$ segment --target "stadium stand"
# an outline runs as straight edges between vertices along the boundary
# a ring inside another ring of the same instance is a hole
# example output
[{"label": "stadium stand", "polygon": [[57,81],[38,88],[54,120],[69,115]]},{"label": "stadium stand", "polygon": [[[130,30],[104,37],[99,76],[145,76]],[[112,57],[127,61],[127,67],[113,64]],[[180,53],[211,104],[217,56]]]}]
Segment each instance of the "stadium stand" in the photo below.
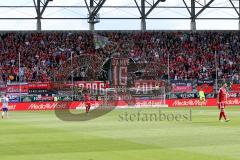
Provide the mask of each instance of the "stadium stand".
[{"label": "stadium stand", "polygon": [[[28,33],[24,32],[20,33],[15,32],[11,33],[1,33],[0,38],[0,78],[4,81],[33,81],[48,81],[68,79],[71,77],[70,59],[72,54],[74,59],[72,59],[74,68],[79,68],[80,72],[74,73],[74,77],[79,77],[83,80],[88,80],[107,79],[107,74],[102,71],[102,67],[106,61],[112,56],[118,56],[131,58],[138,67],[135,71],[133,77],[139,72],[142,78],[147,77],[150,79],[168,79],[167,69],[168,67],[168,55],[169,57],[169,71],[170,79],[180,80],[187,79],[211,79],[216,77],[216,62],[218,67],[218,78],[230,78],[234,81],[239,81],[240,47],[239,32],[205,32],[100,32],[95,34],[98,36],[98,43],[102,44],[96,48],[97,43],[94,35],[90,32],[58,32]],[[19,71],[19,53],[21,56],[21,66]],[[81,66],[81,58],[84,58],[84,66]],[[214,60],[216,55],[217,61]]]}]

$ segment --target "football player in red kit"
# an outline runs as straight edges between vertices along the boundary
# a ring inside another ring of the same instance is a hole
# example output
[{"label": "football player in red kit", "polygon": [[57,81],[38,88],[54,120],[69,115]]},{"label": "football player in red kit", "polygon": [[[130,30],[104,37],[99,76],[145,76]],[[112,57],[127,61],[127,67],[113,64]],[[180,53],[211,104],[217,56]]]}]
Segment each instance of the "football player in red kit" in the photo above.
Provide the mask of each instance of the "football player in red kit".
[{"label": "football player in red kit", "polygon": [[91,106],[91,100],[90,95],[87,90],[84,95],[85,105],[86,109],[86,113],[89,113]]},{"label": "football player in red kit", "polygon": [[219,89],[217,100],[218,104],[219,111],[220,109],[219,120],[221,120],[223,116],[223,118],[224,118],[227,123],[229,120],[229,118],[228,120],[225,113],[225,109],[228,95],[226,88],[227,88],[227,83],[222,84],[224,85]]}]

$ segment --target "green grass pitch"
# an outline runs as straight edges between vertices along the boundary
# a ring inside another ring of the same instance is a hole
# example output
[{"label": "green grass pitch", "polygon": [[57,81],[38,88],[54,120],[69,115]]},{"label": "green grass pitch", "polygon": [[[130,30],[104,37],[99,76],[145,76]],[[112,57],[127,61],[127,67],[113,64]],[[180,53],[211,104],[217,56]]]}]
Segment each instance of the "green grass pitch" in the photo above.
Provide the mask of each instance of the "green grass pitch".
[{"label": "green grass pitch", "polygon": [[[174,160],[201,160],[205,159],[210,160],[235,160],[240,159],[240,107],[230,107],[225,110],[231,122],[218,122],[218,109],[214,107],[211,108],[196,108],[192,109],[192,121],[188,120],[178,121],[146,121],[140,120],[128,121],[120,119],[125,113],[132,114],[136,114],[140,112],[145,114],[158,113],[159,109],[117,109],[99,118],[90,121],[82,122],[65,122],[57,119],[53,111],[21,112],[10,112],[9,119],[0,120],[0,159],[3,160],[101,160]],[[189,108],[165,108],[159,110],[166,114],[190,114]],[[78,113],[83,111],[74,111]]]}]

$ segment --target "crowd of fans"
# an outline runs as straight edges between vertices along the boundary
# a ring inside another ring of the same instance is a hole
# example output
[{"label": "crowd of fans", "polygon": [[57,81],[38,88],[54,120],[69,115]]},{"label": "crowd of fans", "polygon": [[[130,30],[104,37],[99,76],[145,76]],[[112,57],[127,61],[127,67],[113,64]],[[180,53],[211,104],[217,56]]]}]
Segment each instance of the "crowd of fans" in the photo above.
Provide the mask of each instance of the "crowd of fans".
[{"label": "crowd of fans", "polygon": [[[72,74],[76,80],[101,80],[108,79],[108,71],[103,67],[109,59],[115,56],[129,58],[133,66],[129,69],[130,79],[134,78],[149,79],[215,79],[217,74],[218,79],[227,78],[234,80],[240,80],[240,32],[130,32],[101,32],[97,33],[85,32],[67,32],[19,33],[15,32],[13,33],[0,33],[0,81],[59,81],[71,79]],[[95,34],[102,38],[101,46],[96,47]]]}]

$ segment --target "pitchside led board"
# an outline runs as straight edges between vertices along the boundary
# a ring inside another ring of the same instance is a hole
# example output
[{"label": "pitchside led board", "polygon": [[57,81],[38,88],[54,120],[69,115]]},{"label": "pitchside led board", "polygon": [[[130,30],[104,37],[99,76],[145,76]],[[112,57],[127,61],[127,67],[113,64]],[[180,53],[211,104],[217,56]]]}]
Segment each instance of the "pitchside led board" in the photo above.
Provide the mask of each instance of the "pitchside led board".
[{"label": "pitchside led board", "polygon": [[112,70],[113,70],[112,74],[113,80],[113,84],[116,88],[120,87],[123,88],[127,86],[127,67],[129,63],[128,58],[113,58],[112,61]]}]

